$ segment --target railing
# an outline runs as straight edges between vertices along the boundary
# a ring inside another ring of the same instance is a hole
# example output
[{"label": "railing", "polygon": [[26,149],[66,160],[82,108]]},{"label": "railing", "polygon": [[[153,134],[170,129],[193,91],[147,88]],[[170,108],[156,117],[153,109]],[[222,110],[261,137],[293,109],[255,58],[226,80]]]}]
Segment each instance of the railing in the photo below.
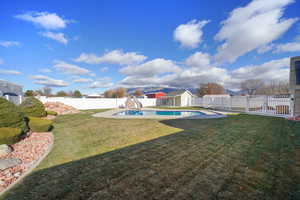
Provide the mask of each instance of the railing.
[{"label": "railing", "polygon": [[262,96],[243,96],[221,97],[213,97],[205,96],[202,98],[194,98],[192,102],[192,106],[199,106],[207,108],[218,109],[222,110],[237,111],[251,113],[264,114],[278,116],[278,115],[283,116],[289,116],[293,114],[293,102],[289,96],[266,96],[260,95]]}]

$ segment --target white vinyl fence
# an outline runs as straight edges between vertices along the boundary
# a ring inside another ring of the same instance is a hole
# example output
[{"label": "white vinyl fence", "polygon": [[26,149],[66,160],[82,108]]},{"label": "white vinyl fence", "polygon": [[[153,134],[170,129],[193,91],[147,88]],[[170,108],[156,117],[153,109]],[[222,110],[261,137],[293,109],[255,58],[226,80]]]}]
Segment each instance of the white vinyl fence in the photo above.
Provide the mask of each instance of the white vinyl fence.
[{"label": "white vinyl fence", "polygon": [[[126,98],[80,98],[60,97],[41,97],[38,99],[44,103],[49,102],[60,102],[73,107],[80,110],[97,109],[115,108],[124,107],[125,105]],[[142,103],[143,107],[156,106],[156,99],[152,98],[139,99],[138,100]]]},{"label": "white vinyl fence", "polygon": [[243,112],[263,114],[272,115],[289,116],[293,114],[293,102],[289,96],[243,96],[221,97],[209,97],[204,96],[203,98],[194,98],[192,104],[194,106],[199,106],[207,108],[226,110],[233,111],[239,111]]},{"label": "white vinyl fence", "polygon": [[[207,97],[204,96],[203,98],[197,97],[192,98],[192,106],[198,106],[208,108],[223,110],[244,112],[251,113],[270,115],[279,116],[289,116],[293,115],[293,102],[289,96],[249,96]],[[121,107],[125,105],[126,98],[81,98],[59,97],[42,97],[38,98],[44,103],[49,102],[60,102],[73,107],[80,110],[91,109],[97,109],[116,108]],[[137,99],[142,103],[143,107],[157,106],[157,99],[153,98],[142,98]]]}]

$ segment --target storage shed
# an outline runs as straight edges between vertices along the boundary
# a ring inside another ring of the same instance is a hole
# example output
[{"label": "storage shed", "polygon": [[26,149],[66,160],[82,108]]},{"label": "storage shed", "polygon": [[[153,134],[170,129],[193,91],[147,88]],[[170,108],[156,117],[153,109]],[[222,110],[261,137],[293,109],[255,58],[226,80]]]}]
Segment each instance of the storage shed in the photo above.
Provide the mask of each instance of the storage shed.
[{"label": "storage shed", "polygon": [[157,105],[160,106],[168,106],[179,107],[183,107],[192,106],[192,101],[194,97],[194,96],[190,91],[186,90],[180,90],[172,92],[171,92],[167,94],[159,99],[158,98]]}]

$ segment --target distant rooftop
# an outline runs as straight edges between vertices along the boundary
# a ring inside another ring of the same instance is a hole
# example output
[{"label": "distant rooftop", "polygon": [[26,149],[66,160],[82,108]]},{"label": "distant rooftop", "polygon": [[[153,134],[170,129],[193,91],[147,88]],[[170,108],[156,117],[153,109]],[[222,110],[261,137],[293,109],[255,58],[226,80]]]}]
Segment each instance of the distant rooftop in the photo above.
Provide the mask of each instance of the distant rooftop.
[{"label": "distant rooftop", "polygon": [[11,94],[22,95],[23,93],[23,87],[20,85],[10,82],[4,80],[0,80],[0,92],[2,95],[5,94]]}]

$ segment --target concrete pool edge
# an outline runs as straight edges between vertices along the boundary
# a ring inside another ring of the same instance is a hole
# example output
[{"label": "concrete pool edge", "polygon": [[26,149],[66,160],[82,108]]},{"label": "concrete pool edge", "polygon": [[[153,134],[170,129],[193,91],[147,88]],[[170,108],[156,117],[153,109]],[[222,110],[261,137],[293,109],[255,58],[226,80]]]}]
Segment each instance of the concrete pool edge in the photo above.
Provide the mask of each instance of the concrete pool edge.
[{"label": "concrete pool edge", "polygon": [[124,111],[128,110],[126,109],[115,109],[103,112],[98,113],[91,115],[94,117],[104,118],[119,119],[204,119],[219,118],[228,117],[224,114],[220,114],[215,112],[204,110],[195,110],[183,109],[185,110],[179,109],[171,109],[148,108],[144,108],[141,110],[149,110],[168,111],[185,111],[194,112],[196,111],[204,113],[206,115],[192,116],[161,116],[157,115],[145,116],[140,115],[140,116],[117,115],[114,114]]}]

